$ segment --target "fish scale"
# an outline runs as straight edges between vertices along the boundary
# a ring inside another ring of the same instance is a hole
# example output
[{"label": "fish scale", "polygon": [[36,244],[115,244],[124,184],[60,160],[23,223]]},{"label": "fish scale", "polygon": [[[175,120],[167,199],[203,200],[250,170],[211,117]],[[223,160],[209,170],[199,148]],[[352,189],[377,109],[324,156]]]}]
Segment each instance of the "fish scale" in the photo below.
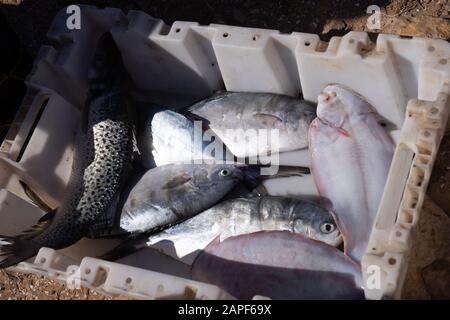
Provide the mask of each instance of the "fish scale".
[{"label": "fish scale", "polygon": [[72,198],[68,200],[68,205],[62,203],[57,214],[64,217],[55,221],[47,230],[32,240],[36,243],[56,248],[65,246],[74,240],[83,236],[89,224],[93,223],[105,213],[113,199],[119,190],[131,160],[132,146],[132,126],[128,115],[127,96],[118,85],[114,92],[110,92],[95,98],[90,102],[88,118],[88,130],[85,134],[81,133],[78,146],[79,154],[75,159],[83,159],[82,163],[87,166],[83,170],[83,165],[79,168],[74,168],[74,183],[70,183],[74,191]]},{"label": "fish scale", "polygon": [[[309,125],[315,117],[315,108],[299,98],[267,93],[225,92],[201,101],[178,113],[170,110],[161,111],[155,114],[151,121],[152,144],[154,160],[157,165],[179,162],[214,159],[216,155],[212,151],[222,152],[221,156],[217,156],[218,160],[227,160],[236,157],[242,158],[273,154],[304,149],[308,146],[307,136]],[[202,131],[195,131],[197,124]],[[206,138],[214,137],[213,142]]]},{"label": "fish scale", "polygon": [[[313,203],[299,199],[273,196],[265,196],[263,197],[256,197],[236,198],[222,202],[190,219],[166,229],[158,234],[152,235],[148,238],[147,245],[151,246],[156,245],[160,242],[170,242],[174,248],[166,253],[170,255],[176,253],[176,258],[180,258],[189,265],[195,257],[195,252],[202,250],[219,235],[222,240],[228,237],[264,230],[287,230],[317,239],[335,246],[341,243],[341,236],[339,231],[335,226],[333,215],[327,210]],[[325,224],[335,227],[329,232],[322,232],[321,227]]]},{"label": "fish scale", "polygon": [[58,249],[71,245],[87,234],[89,227],[102,218],[106,218],[107,210],[113,203],[119,191],[129,172],[133,147],[133,134],[130,114],[131,108],[129,101],[127,75],[123,65],[119,51],[115,44],[111,34],[107,33],[100,38],[93,64],[89,71],[89,97],[82,112],[80,127],[76,139],[71,175],[61,204],[47,224],[41,226],[42,231],[32,238],[16,237],[0,237],[6,239],[7,245],[0,244],[0,268],[8,267],[35,255],[41,247],[48,247]]},{"label": "fish scale", "polygon": [[305,237],[299,234],[295,234],[285,231],[260,231],[231,237],[221,241],[218,237],[206,247],[197,257],[191,267],[191,273],[192,279],[217,285],[238,299],[251,299],[256,295],[260,295],[275,299],[364,299],[361,270],[357,264],[337,249],[325,244]]},{"label": "fish scale", "polygon": [[366,249],[368,240],[383,192],[395,146],[386,132],[377,121],[377,116],[373,111],[373,107],[362,97],[350,89],[340,85],[330,85],[324,89],[318,99],[317,117],[312,123],[309,130],[310,148],[312,160],[312,171],[319,194],[331,201],[338,225],[343,233],[345,252],[356,261],[360,261]]}]

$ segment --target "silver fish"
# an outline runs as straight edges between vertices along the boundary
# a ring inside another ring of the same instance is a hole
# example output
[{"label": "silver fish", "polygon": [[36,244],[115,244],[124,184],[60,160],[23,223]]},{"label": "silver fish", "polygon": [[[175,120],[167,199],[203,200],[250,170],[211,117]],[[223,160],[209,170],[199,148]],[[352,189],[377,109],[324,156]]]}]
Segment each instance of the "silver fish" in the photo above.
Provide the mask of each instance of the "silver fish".
[{"label": "silver fish", "polygon": [[[187,118],[181,114],[171,110],[165,110],[155,114],[151,122],[152,142],[152,152],[153,158],[157,166],[172,163],[182,162],[185,163],[197,163],[193,160],[210,160],[216,158],[216,154],[212,153],[208,146],[210,142],[203,140],[203,128],[199,123],[195,124],[192,120]],[[221,155],[217,154],[217,160],[226,160],[228,150],[223,145],[220,149]],[[233,160],[233,157],[230,153],[227,158]]]},{"label": "silver fish", "polygon": [[[190,263],[194,257],[191,253],[204,249],[206,245],[219,236],[221,240],[234,236],[258,231],[271,230],[286,230],[304,235],[317,240],[336,246],[340,244],[342,239],[331,212],[311,202],[297,199],[273,196],[238,198],[223,202],[188,220],[149,237],[147,245],[151,246],[161,241],[170,243],[169,247],[173,247],[178,258],[184,258],[183,262]],[[170,255],[171,249],[166,250]],[[164,246],[160,249],[164,251]]]},{"label": "silver fish", "polygon": [[193,216],[209,208],[221,199],[245,177],[244,168],[234,165],[221,164],[217,165],[195,164],[170,164],[157,167],[146,172],[131,189],[124,204],[120,218],[120,227],[127,232],[143,232],[180,221]]},{"label": "silver fish", "polygon": [[[132,182],[123,195],[123,204],[118,220],[114,212],[110,215],[109,223],[98,223],[93,227],[91,237],[117,236],[128,232],[128,239],[114,249],[104,255],[103,258],[107,260],[115,260],[143,248],[147,247],[148,235],[156,233],[175,224],[192,217],[208,209],[222,199],[242,196],[268,194],[260,182],[266,179],[304,174],[303,168],[296,168],[282,167],[276,175],[270,176],[261,175],[261,168],[257,166],[250,166],[239,164],[169,164],[151,169],[139,177],[138,182]],[[194,235],[199,231],[193,230]],[[310,233],[314,232],[311,228]]]},{"label": "silver fish", "polygon": [[[166,109],[160,105],[146,102],[135,101],[136,108],[136,112],[139,116],[136,120],[135,128],[136,132],[136,146],[138,151],[133,160],[134,160],[145,169],[150,169],[162,164],[156,163],[156,159],[153,155],[154,150],[152,140],[153,140],[152,133],[152,126],[151,124],[153,119],[156,114]],[[168,133],[167,128],[161,127],[164,133]]]},{"label": "silver fish", "polygon": [[267,232],[258,232],[229,238],[222,242],[217,239],[210,244],[197,258],[192,265],[192,278],[219,286],[238,299],[251,299],[256,295],[260,295],[275,299],[364,299],[364,293],[362,287],[362,276],[360,267],[353,261],[336,248],[300,235],[284,231],[271,231]]},{"label": "silver fish", "polygon": [[[212,130],[235,156],[242,158],[302,149],[308,147],[308,129],[311,122],[315,117],[315,108],[302,100],[288,96],[265,93],[255,93],[225,92],[191,106],[188,111],[206,122],[208,127]],[[278,136],[273,142],[271,133],[277,130]],[[261,130],[266,130],[266,135],[261,134]]]},{"label": "silver fish", "polygon": [[42,247],[48,247],[58,249],[68,246],[76,242],[86,234],[89,226],[105,213],[116,197],[127,175],[131,160],[132,146],[132,127],[129,112],[130,107],[127,86],[128,81],[119,51],[115,44],[111,34],[107,33],[100,38],[89,76],[89,97],[83,112],[81,127],[77,136],[74,153],[73,166],[65,196],[56,212],[48,217],[47,223],[39,222],[40,232],[32,236],[24,235],[17,237],[10,237],[0,236],[0,268],[4,268],[18,263],[37,254],[38,250]]},{"label": "silver fish", "polygon": [[318,99],[317,117],[311,125],[309,134],[310,138],[310,150],[312,157],[312,170],[314,179],[320,195],[330,200],[337,219],[338,226],[343,234],[345,252],[359,262],[365,252],[373,224],[383,192],[394,151],[395,146],[388,134],[377,122],[377,117],[369,103],[359,95],[349,89],[339,85],[330,85],[325,88]]}]

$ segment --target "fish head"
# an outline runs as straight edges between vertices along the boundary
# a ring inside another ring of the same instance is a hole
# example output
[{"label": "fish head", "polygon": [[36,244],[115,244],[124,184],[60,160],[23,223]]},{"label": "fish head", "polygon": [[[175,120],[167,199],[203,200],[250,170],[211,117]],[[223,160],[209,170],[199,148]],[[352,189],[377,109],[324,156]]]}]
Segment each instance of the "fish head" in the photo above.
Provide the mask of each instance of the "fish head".
[{"label": "fish head", "polygon": [[333,84],[325,87],[318,97],[317,116],[322,122],[333,128],[341,135],[348,137],[351,135],[343,128],[346,120],[352,116],[365,115],[365,114],[374,113],[374,111],[369,103],[361,95],[350,89],[341,85]]},{"label": "fish head", "polygon": [[318,98],[317,116],[323,120],[335,126],[341,127],[347,115],[361,115],[370,113],[374,113],[374,109],[366,100],[363,96],[349,88],[335,83],[324,88]]},{"label": "fish head", "polygon": [[338,128],[342,127],[348,115],[346,109],[344,101],[341,100],[336,91],[333,91],[328,85],[321,93],[318,97],[317,116],[321,121],[326,123],[332,127]]},{"label": "fish head", "polygon": [[233,188],[237,183],[243,179],[243,174],[242,170],[238,166],[229,164],[214,164],[210,165],[206,164],[201,164],[196,167],[193,171],[193,179],[194,183],[197,187],[206,191],[209,193],[214,192],[223,193],[227,192]]},{"label": "fish head", "polygon": [[293,221],[293,232],[296,233],[302,234],[308,237],[328,244],[335,247],[342,243],[342,235],[336,224],[333,213],[331,211],[312,203],[300,202],[294,208],[292,217]]}]

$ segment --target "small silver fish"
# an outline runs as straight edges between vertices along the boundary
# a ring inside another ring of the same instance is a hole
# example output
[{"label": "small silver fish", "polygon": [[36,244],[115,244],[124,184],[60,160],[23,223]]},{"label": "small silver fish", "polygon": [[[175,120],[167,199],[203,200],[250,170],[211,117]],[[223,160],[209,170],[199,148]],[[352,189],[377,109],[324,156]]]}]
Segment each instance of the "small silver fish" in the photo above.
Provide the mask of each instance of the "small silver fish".
[{"label": "small silver fish", "polygon": [[[138,182],[132,182],[122,196],[124,204],[118,216],[113,212],[109,220],[112,224],[101,222],[92,227],[91,237],[113,236],[128,233],[128,239],[102,257],[107,260],[116,260],[137,250],[147,247],[148,236],[194,216],[208,209],[222,199],[242,196],[268,194],[260,182],[266,179],[304,174],[303,168],[281,168],[277,174],[272,176],[261,175],[261,168],[257,166],[250,166],[239,164],[166,164],[152,169],[139,177]],[[333,231],[335,227],[331,223],[328,227]],[[197,234],[201,230],[191,230],[193,234]],[[314,231],[311,227],[308,232],[312,235]]]},{"label": "small silver fish", "polygon": [[238,299],[250,300],[256,295],[260,295],[275,299],[364,299],[364,293],[362,289],[362,276],[360,267],[353,261],[336,248],[291,232],[281,231],[258,232],[229,238],[221,242],[217,239],[207,246],[194,262],[191,269],[193,279],[217,285]]},{"label": "small silver fish", "polygon": [[[263,93],[225,92],[199,102],[188,109],[189,112],[206,121],[207,125],[219,138],[235,156],[242,158],[302,149],[308,147],[308,129],[311,122],[315,117],[315,108],[302,100],[283,95]],[[272,141],[269,133],[277,130],[278,136],[277,141]],[[262,133],[258,130],[266,130],[266,140],[262,140]]]},{"label": "small silver fish", "polygon": [[[196,163],[195,160],[210,160],[214,159],[221,160],[226,160],[228,151],[222,144],[220,149],[221,155],[212,154],[212,150],[208,147],[210,141],[203,141],[203,128],[199,123],[195,124],[192,120],[187,118],[181,114],[171,110],[165,110],[155,114],[151,122],[152,142],[152,153],[154,161],[158,167],[165,164],[181,162],[186,163]],[[232,160],[235,158],[230,154],[228,154],[228,159]]]},{"label": "small silver fish", "polygon": [[306,236],[336,246],[340,244],[342,239],[331,212],[311,202],[297,199],[273,196],[238,198],[225,201],[188,220],[149,237],[147,245],[151,246],[161,241],[171,243],[175,249],[178,258],[184,258],[183,262],[190,263],[195,255],[190,254],[202,249],[219,235],[221,240],[233,236],[267,230],[286,230]]},{"label": "small silver fish", "polygon": [[392,159],[395,146],[392,140],[384,129],[377,121],[377,116],[368,102],[358,94],[351,90],[339,85],[330,85],[325,88],[318,99],[317,118],[311,124],[309,134],[313,176],[320,195],[330,200],[340,229],[343,234],[345,252],[359,262],[364,254],[381,199]]},{"label": "small silver fish", "polygon": [[129,114],[130,108],[127,86],[128,80],[119,51],[110,33],[106,33],[100,39],[89,76],[89,97],[83,112],[81,127],[78,134],[74,152],[73,167],[64,198],[57,210],[38,223],[39,230],[34,230],[33,236],[25,234],[15,237],[0,236],[0,269],[16,264],[37,254],[41,247],[60,249],[75,243],[87,233],[89,226],[102,216],[113,203],[128,173],[131,162],[132,146],[132,126]]},{"label": "small silver fish", "polygon": [[196,164],[168,164],[147,171],[131,189],[124,204],[120,218],[120,227],[127,232],[144,232],[156,228],[172,224],[193,216],[209,208],[221,199],[241,181],[245,179],[244,166],[221,164],[216,165]]}]

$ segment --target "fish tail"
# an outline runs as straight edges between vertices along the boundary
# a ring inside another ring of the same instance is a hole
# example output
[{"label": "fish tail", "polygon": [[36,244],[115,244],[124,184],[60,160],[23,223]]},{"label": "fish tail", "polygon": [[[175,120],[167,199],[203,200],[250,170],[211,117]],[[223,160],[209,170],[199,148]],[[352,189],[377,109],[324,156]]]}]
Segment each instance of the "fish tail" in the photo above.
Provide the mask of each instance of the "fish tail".
[{"label": "fish tail", "polygon": [[265,180],[279,178],[295,176],[302,176],[311,174],[309,167],[293,166],[279,166],[277,172],[272,175],[261,175],[261,170],[265,166],[255,165],[249,165],[245,170],[245,175],[248,181],[252,181]]},{"label": "fish tail", "polygon": [[19,183],[22,187],[25,193],[32,201],[35,204],[44,211],[47,212],[54,210],[27,184],[23,181],[19,179]]},{"label": "fish tail", "polygon": [[273,178],[287,177],[296,176],[300,176],[309,175],[311,172],[309,168],[308,167],[296,166],[286,166],[283,165],[279,166],[278,171],[277,173],[273,175]]},{"label": "fish tail", "polygon": [[41,248],[29,240],[23,239],[19,237],[12,237],[0,235],[0,269],[6,268],[15,265],[36,255]]}]

